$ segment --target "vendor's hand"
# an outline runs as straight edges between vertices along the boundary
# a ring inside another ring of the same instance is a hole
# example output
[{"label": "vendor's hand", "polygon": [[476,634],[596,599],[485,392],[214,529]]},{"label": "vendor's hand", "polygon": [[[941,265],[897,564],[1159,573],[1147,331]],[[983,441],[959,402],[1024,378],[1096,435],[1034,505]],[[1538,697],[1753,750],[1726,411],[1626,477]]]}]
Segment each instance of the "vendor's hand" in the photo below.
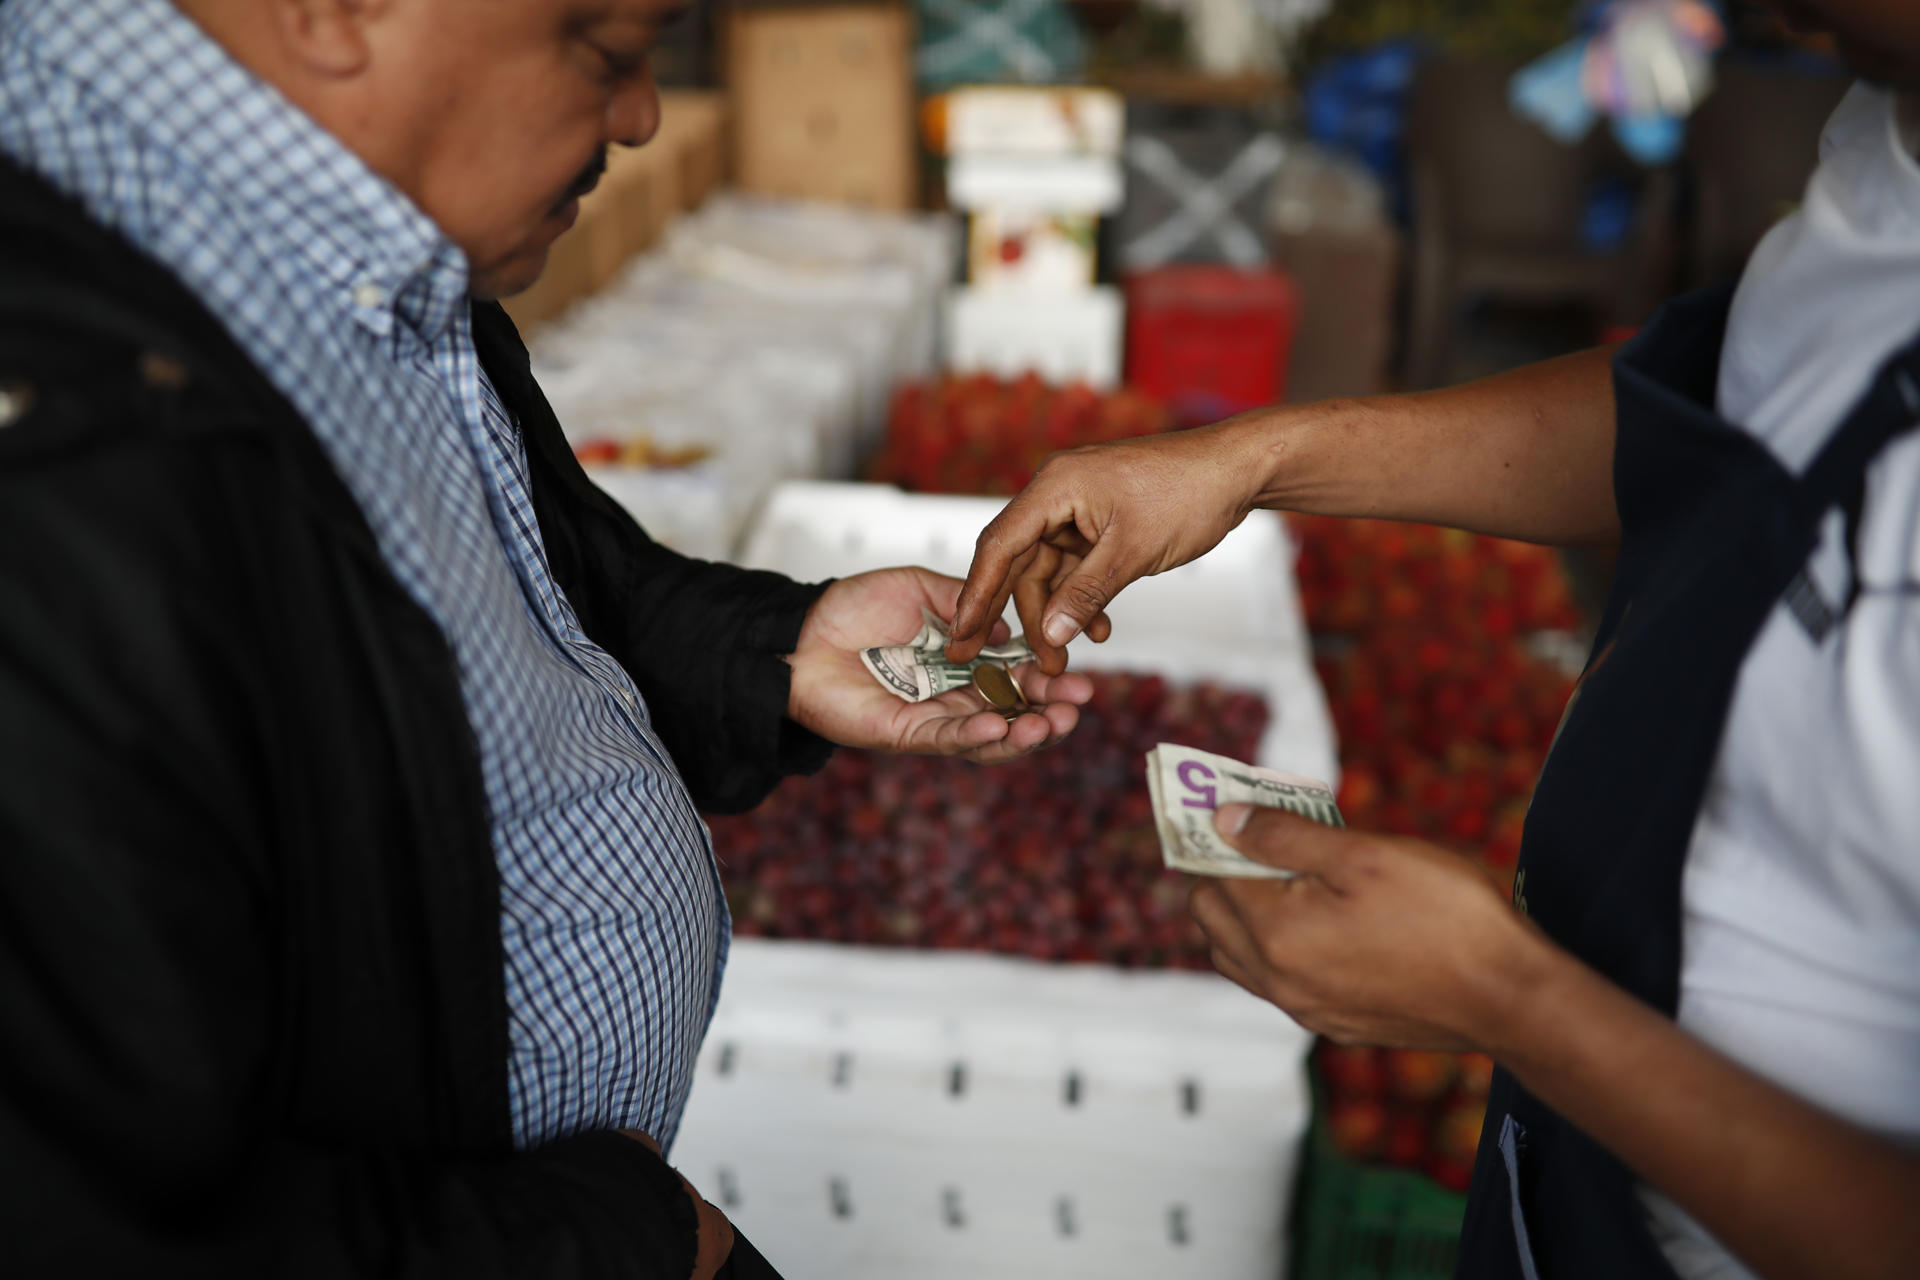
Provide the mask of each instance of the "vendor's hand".
[{"label": "vendor's hand", "polygon": [[[733,1228],[723,1212],[705,1200],[691,1183],[676,1171],[696,1211],[697,1233],[696,1257],[690,1280],[712,1280],[731,1254],[734,1242]],[[660,1144],[649,1134],[637,1128],[618,1131],[645,1146],[657,1156],[662,1155]]]},{"label": "vendor's hand", "polygon": [[1211,943],[1213,963],[1223,975],[1282,1009],[1308,1029],[1345,1043],[1446,1050],[1481,1050],[1497,1040],[1529,972],[1550,944],[1512,908],[1493,881],[1467,858],[1423,841],[1331,828],[1276,809],[1229,805],[1216,814],[1216,826],[1228,843],[1253,860],[1300,873],[1291,880],[1238,878],[1200,879],[1192,889],[1189,908]]},{"label": "vendor's hand", "polygon": [[1246,516],[1261,489],[1266,469],[1249,451],[1255,442],[1229,424],[1073,450],[1051,456],[1024,490],[982,531],[954,619],[949,656],[958,662],[971,659],[987,641],[987,629],[1012,599],[1041,669],[1056,674],[1066,669],[1066,643],[1081,632],[1100,642],[1110,630],[1103,609],[1130,582],[1183,565],[1210,550]]},{"label": "vendor's hand", "polygon": [[[1044,674],[1030,663],[1012,672],[1035,710],[1008,722],[971,689],[953,690],[918,704],[906,702],[884,689],[863,666],[859,650],[879,644],[906,642],[919,631],[923,605],[944,619],[950,617],[962,583],[920,568],[879,570],[841,580],[831,585],[809,611],[794,653],[789,714],[799,724],[841,745],[890,751],[960,755],[979,763],[996,763],[1016,758],[1068,735],[1078,722],[1078,707],[1091,697],[1092,684],[1083,674]],[[989,630],[995,642],[1008,638],[1003,621]]]}]

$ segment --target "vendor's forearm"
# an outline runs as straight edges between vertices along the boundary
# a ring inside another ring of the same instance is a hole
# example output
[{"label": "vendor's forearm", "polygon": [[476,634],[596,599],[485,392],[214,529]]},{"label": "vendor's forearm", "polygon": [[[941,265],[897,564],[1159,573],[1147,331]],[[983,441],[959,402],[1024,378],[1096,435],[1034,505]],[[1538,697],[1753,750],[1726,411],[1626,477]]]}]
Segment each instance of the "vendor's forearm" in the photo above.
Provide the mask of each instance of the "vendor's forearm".
[{"label": "vendor's forearm", "polygon": [[1648,1183],[1671,1197],[1759,1274],[1771,1280],[1837,1280],[1920,1275],[1920,1154],[1903,1150],[1817,1108],[1731,1062],[1557,949],[1523,983],[1518,1003],[1502,1015],[1489,1047],[1526,1087],[1611,1150]]},{"label": "vendor's forearm", "polygon": [[1551,360],[1442,391],[1333,401],[1246,414],[1226,427],[1242,437],[1250,465],[1268,478],[1257,504],[1310,513],[1423,521],[1558,545],[1612,543],[1619,537],[1611,476],[1615,421],[1609,347]]}]

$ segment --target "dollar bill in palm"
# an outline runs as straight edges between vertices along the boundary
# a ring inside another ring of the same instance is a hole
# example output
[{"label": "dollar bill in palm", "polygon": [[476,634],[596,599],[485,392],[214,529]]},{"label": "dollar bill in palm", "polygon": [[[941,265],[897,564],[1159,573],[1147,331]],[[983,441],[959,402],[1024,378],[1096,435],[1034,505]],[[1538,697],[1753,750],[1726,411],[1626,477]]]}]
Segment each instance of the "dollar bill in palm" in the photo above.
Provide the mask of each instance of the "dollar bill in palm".
[{"label": "dollar bill in palm", "polygon": [[923,607],[922,628],[913,640],[905,643],[870,647],[861,651],[862,662],[875,679],[891,692],[909,702],[921,702],[945,692],[971,685],[974,668],[984,663],[1013,667],[1032,660],[1032,650],[1019,636],[1006,643],[985,646],[976,658],[966,663],[954,663],[944,656],[950,633],[944,622]]},{"label": "dollar bill in palm", "polygon": [[1220,806],[1237,803],[1284,809],[1330,826],[1345,826],[1331,790],[1324,782],[1251,765],[1192,748],[1163,743],[1147,754],[1147,774],[1150,797],[1166,866],[1192,874],[1287,879],[1292,873],[1252,861],[1229,846],[1214,829],[1214,813]]}]

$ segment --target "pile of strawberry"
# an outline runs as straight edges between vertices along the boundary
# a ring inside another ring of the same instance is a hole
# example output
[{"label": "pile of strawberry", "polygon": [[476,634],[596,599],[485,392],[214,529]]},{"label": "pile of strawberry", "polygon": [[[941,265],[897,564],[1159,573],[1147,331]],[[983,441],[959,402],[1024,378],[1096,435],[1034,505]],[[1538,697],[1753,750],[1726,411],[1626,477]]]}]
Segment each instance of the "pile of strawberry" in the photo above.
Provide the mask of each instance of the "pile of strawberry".
[{"label": "pile of strawberry", "polygon": [[1296,572],[1307,622],[1315,637],[1318,670],[1330,701],[1341,749],[1341,808],[1351,826],[1428,837],[1483,856],[1496,872],[1509,871],[1518,853],[1521,820],[1572,684],[1562,668],[1536,652],[1539,636],[1570,632],[1579,623],[1570,589],[1553,550],[1431,526],[1296,516],[1291,525],[1302,547]]},{"label": "pile of strawberry", "polygon": [[1012,494],[1022,489],[1046,455],[1061,449],[1159,433],[1172,424],[1165,407],[1132,389],[1099,392],[1081,383],[1058,388],[1031,374],[1007,381],[987,375],[952,376],[902,386],[893,397],[886,441],[868,469],[868,479],[920,491],[971,494]]},{"label": "pile of strawberry", "polygon": [[1327,1093],[1327,1127],[1336,1146],[1351,1159],[1420,1171],[1452,1191],[1466,1190],[1483,1124],[1494,1064],[1487,1056],[1341,1046],[1325,1041],[1316,1046],[1313,1061]]},{"label": "pile of strawberry", "polygon": [[[1296,516],[1291,525],[1301,545],[1297,578],[1342,751],[1339,805],[1351,827],[1434,839],[1479,859],[1499,882],[1510,886],[1528,801],[1572,686],[1566,671],[1541,654],[1540,637],[1570,632],[1580,621],[1557,555],[1546,548],[1420,525]],[[1320,1046],[1315,1056],[1330,1099],[1329,1124],[1335,1143],[1352,1158],[1423,1170],[1451,1188],[1466,1185],[1492,1065],[1482,1057]]]},{"label": "pile of strawberry", "polygon": [[1164,870],[1145,783],[1144,752],[1167,740],[1242,759],[1252,759],[1269,713],[1256,694],[1206,685],[1172,687],[1158,675],[1094,674],[1095,693],[1071,742],[1008,767],[989,770],[938,758],[843,751],[816,777],[791,779],[749,815],[709,819],[738,934],[924,948],[983,950],[1053,961],[1092,961],[1124,967],[1208,968],[1207,947],[1187,911],[1185,878]]}]

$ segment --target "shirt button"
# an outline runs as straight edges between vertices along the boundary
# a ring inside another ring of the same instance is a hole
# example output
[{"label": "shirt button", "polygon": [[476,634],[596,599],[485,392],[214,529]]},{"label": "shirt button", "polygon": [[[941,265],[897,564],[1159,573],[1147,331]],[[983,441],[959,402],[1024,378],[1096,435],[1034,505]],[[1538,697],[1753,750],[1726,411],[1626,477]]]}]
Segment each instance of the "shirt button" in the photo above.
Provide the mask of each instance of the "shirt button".
[{"label": "shirt button", "polygon": [[376,284],[369,281],[355,285],[352,296],[355,305],[367,309],[378,309],[384,305],[386,298],[384,291]]}]

